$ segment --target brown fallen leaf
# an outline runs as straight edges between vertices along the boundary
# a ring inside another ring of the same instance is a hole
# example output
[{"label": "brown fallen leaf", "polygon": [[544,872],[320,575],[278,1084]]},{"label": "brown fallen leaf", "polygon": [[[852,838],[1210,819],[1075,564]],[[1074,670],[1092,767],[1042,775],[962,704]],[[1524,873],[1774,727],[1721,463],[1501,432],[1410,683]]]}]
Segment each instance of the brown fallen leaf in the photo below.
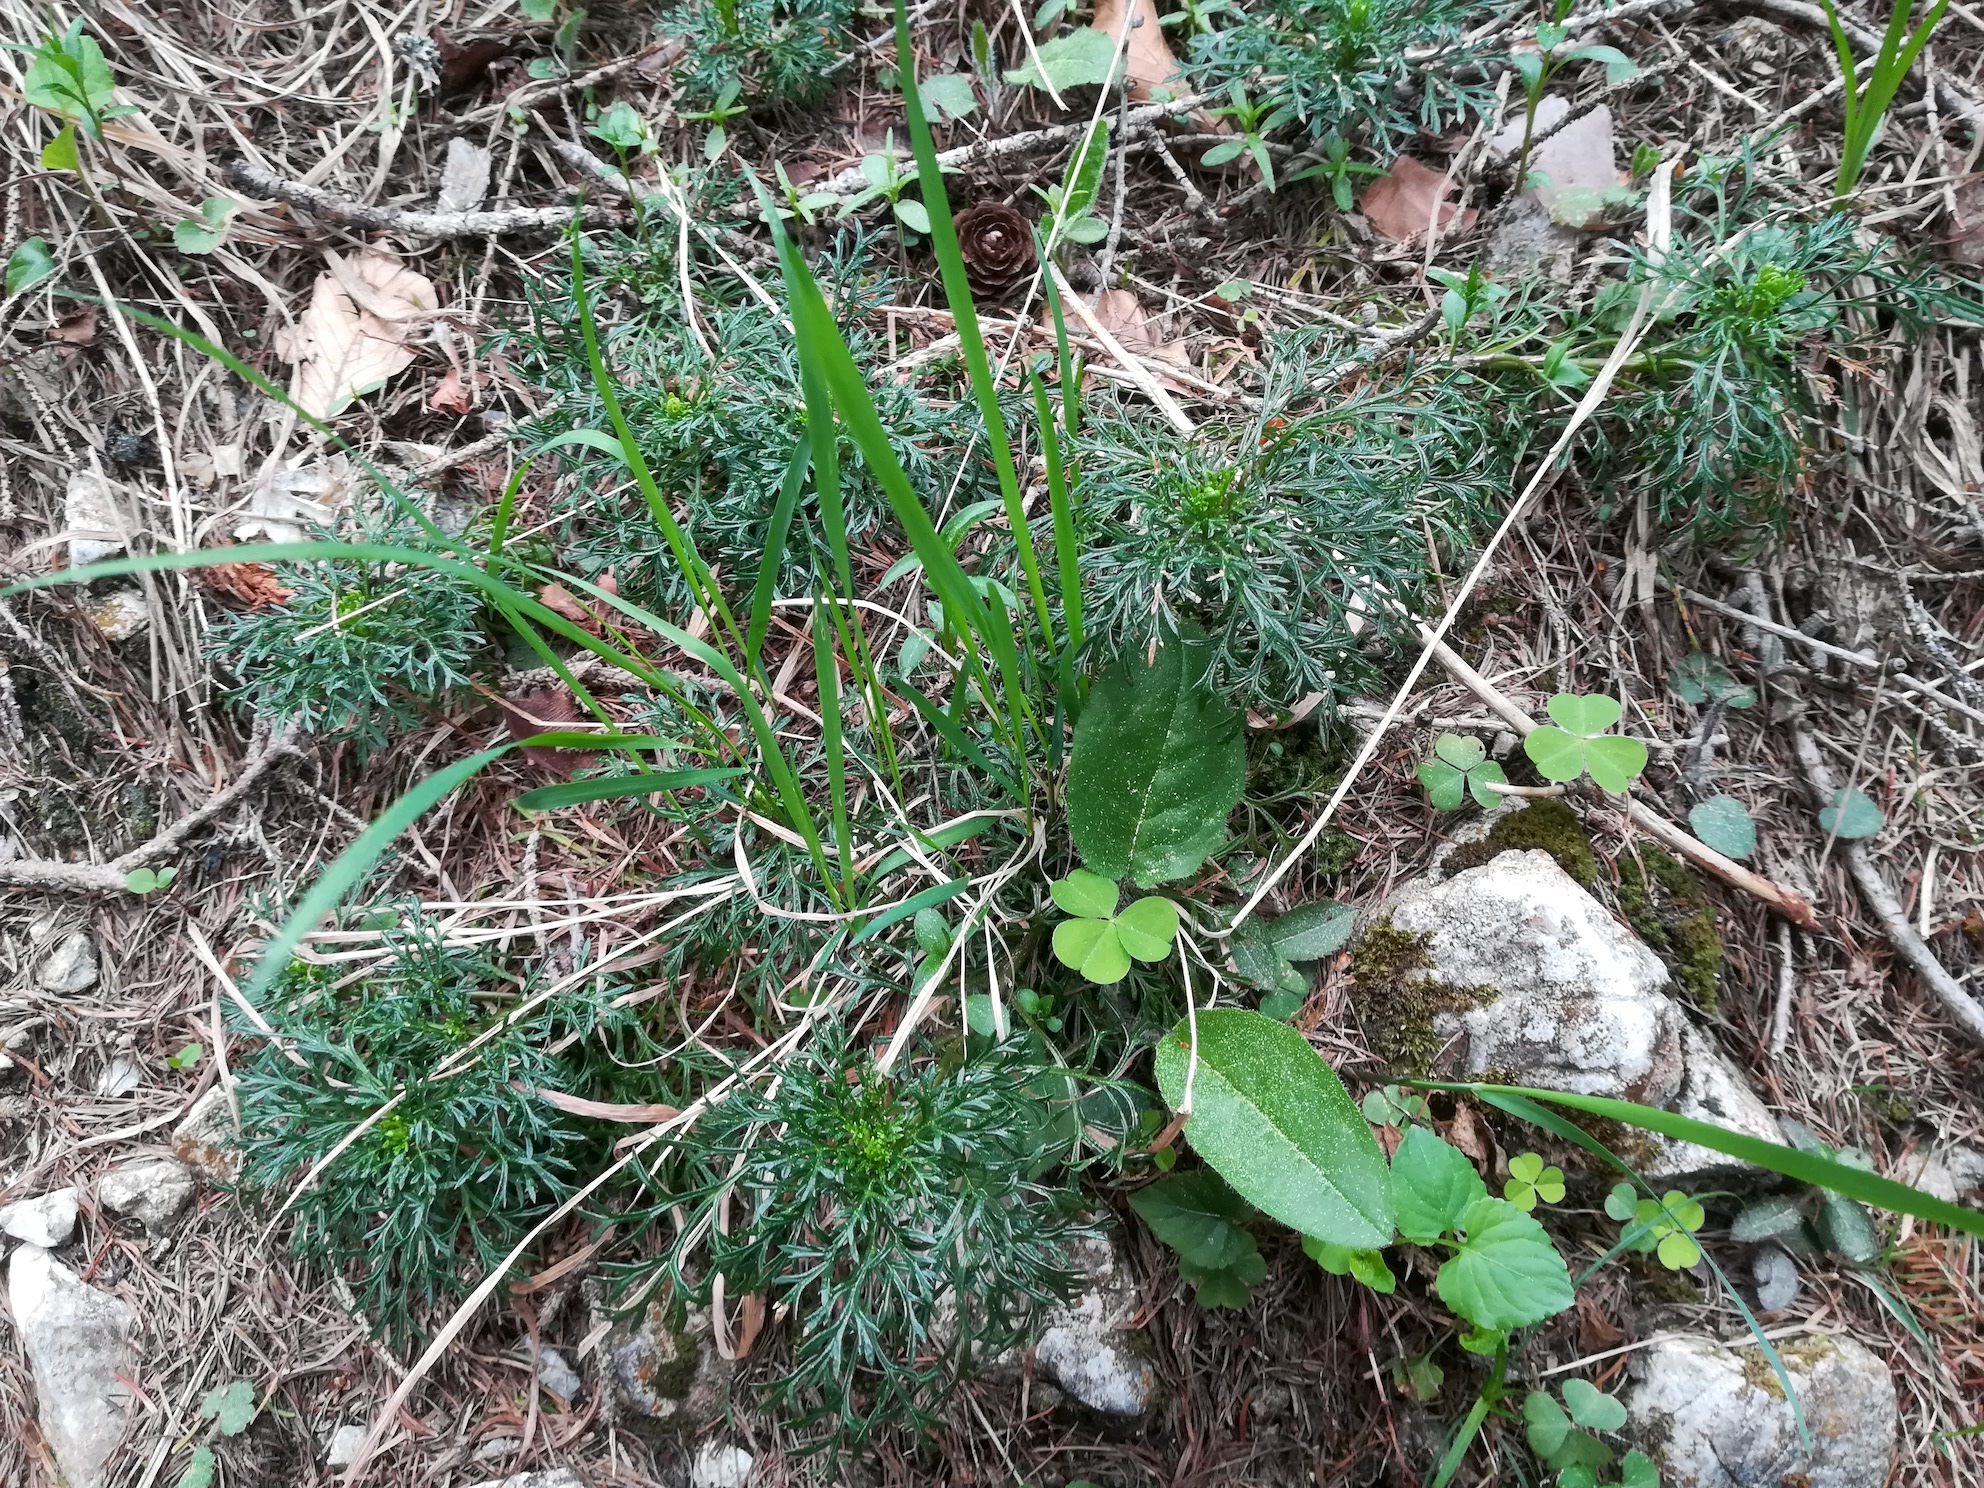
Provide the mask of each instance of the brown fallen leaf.
[{"label": "brown fallen leaf", "polygon": [[[1131,29],[1125,47],[1125,67],[1130,98],[1145,101],[1160,92],[1167,96],[1182,96],[1190,91],[1164,33],[1153,0],[1127,0],[1131,7]],[[1122,27],[1126,0],[1096,0],[1091,27],[1114,42]]]},{"label": "brown fallen leaf", "polygon": [[599,617],[579,601],[570,591],[560,584],[552,583],[541,587],[537,596],[541,603],[562,617],[596,632],[599,624]]},{"label": "brown fallen leaf", "polygon": [[461,376],[460,369],[451,366],[428,400],[427,406],[433,410],[465,415],[471,412],[474,404],[474,393]]},{"label": "brown fallen leaf", "polygon": [[484,81],[493,63],[509,55],[511,49],[508,43],[500,39],[481,38],[459,43],[438,25],[430,32],[440,55],[438,93],[444,100],[471,91]]},{"label": "brown fallen leaf", "polygon": [[[511,740],[521,741],[537,734],[556,730],[562,725],[578,722],[581,716],[576,700],[563,685],[528,691],[515,698],[499,700]],[[522,750],[528,761],[563,779],[570,779],[577,770],[597,758],[593,752],[544,746],[530,746]]]},{"label": "brown fallen leaf", "polygon": [[1576,1304],[1580,1349],[1587,1354],[1601,1353],[1617,1347],[1625,1341],[1626,1335],[1587,1294],[1579,1294]]},{"label": "brown fallen leaf", "polygon": [[85,306],[64,315],[51,326],[46,333],[49,339],[76,346],[84,346],[93,343],[97,329],[97,315],[94,307]]},{"label": "brown fallen leaf", "polygon": [[208,586],[253,610],[280,603],[290,598],[293,592],[282,584],[274,567],[258,560],[218,564],[194,570]]},{"label": "brown fallen leaf", "polygon": [[659,1103],[630,1104],[596,1101],[544,1087],[535,1087],[532,1093],[561,1110],[575,1115],[622,1123],[647,1125],[673,1119],[680,1114],[679,1107]]},{"label": "brown fallen leaf", "polygon": [[359,395],[378,387],[412,362],[414,354],[405,344],[416,326],[416,318],[440,308],[435,285],[383,254],[366,250],[347,259],[327,251],[328,269],[315,283],[310,304],[294,328],[282,327],[273,339],[276,353],[295,367],[290,395],[303,411],[321,420],[333,417]]},{"label": "brown fallen leaf", "polygon": [[1097,320],[1124,348],[1140,357],[1180,367],[1188,365],[1189,360],[1184,343],[1177,341],[1160,341],[1151,326],[1151,321],[1137,297],[1127,289],[1104,290],[1091,302]]},{"label": "brown fallen leaf", "polygon": [[[1393,162],[1389,173],[1372,184],[1365,192],[1358,205],[1375,231],[1396,242],[1408,242],[1424,236],[1432,220],[1435,203],[1439,202],[1439,224],[1443,231],[1455,223],[1457,207],[1446,200],[1454,184],[1443,171],[1435,171],[1412,157],[1402,156]],[[1459,214],[1459,227],[1464,230],[1472,225],[1477,213],[1471,208]]]}]

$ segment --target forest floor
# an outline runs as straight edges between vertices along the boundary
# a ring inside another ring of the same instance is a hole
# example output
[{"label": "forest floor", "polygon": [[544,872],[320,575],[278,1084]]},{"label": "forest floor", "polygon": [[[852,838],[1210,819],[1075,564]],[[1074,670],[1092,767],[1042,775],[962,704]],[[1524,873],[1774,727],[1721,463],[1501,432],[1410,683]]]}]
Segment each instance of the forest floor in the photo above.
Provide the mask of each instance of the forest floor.
[{"label": "forest floor", "polygon": [[[9,861],[110,865],[254,769],[252,788],[131,866],[176,867],[177,882],[146,895],[14,870],[0,908],[0,1203],[176,1150],[172,1132],[243,1056],[232,992],[287,904],[415,778],[517,730],[499,694],[471,695],[372,753],[286,734],[272,747],[207,645],[216,624],[266,603],[276,574],[247,547],[354,497],[358,467],[277,403],[134,312],[194,330],[287,387],[312,301],[388,265],[351,292],[384,382],[332,420],[349,449],[407,476],[441,511],[478,512],[497,502],[549,397],[502,339],[571,263],[564,227],[583,192],[601,234],[627,221],[597,173],[613,152],[586,128],[618,99],[654,129],[636,172],[700,168],[710,127],[678,95],[685,50],[630,0],[536,22],[507,0],[92,4],[83,11],[132,110],[86,143],[86,175],[49,163],[50,114],[22,103],[21,75],[50,22],[27,0],[0,0],[5,253],[39,238],[56,269],[0,303],[0,537],[10,578],[50,573],[93,537],[139,552],[244,544],[239,565],[0,598],[0,811]],[[1655,808],[1683,821],[1703,747],[1667,682],[1685,656],[1710,651],[1742,674],[1785,655],[1771,699],[1715,715],[1714,789],[1744,803],[1761,831],[1755,871],[1810,899],[1813,928],[1795,928],[1722,882],[1703,889],[1721,951],[1698,1022],[1774,1110],[1894,1176],[1937,1143],[1984,1144],[1984,1055],[1912,966],[1810,804],[1798,736],[1883,813],[1871,861],[1923,946],[1974,997],[1984,968],[1984,438],[1984,344],[1976,324],[1933,315],[1860,367],[1826,364],[1780,534],[1670,535],[1630,487],[1569,468],[1540,492],[1452,634],[1468,664],[1536,715],[1553,690],[1641,699]],[[1093,372],[1138,399],[1152,383],[1194,424],[1246,417],[1276,335],[1395,324],[1437,361],[1444,270],[1524,262],[1544,283],[1575,286],[1644,230],[1635,145],[1683,160],[1738,154],[1750,139],[1779,199],[1823,204],[1839,157],[1835,62],[1819,8],[1796,0],[1630,0],[1579,30],[1640,64],[1621,87],[1567,74],[1556,90],[1607,109],[1600,191],[1632,183],[1581,232],[1521,206],[1491,139],[1522,111],[1521,84],[1448,132],[1405,139],[1392,196],[1343,213],[1313,181],[1266,191],[1248,158],[1204,167],[1232,122],[1079,85],[1064,99],[982,78],[972,112],[939,127],[954,202],[1009,201],[1033,215],[1097,109],[1118,125],[1094,211],[1107,228],[1068,262],[1119,346],[1083,330]],[[1134,1223],[1124,1231],[1162,1406],[1131,1429],[1037,1404],[1026,1387],[975,1382],[951,1403],[937,1456],[889,1444],[833,1470],[857,1483],[1409,1484],[1425,1469],[1425,1416],[1392,1386],[1391,1362],[1428,1328],[1413,1299],[1377,1297],[1304,1263],[1292,1236],[1268,1242],[1269,1276],[1242,1309],[1200,1309],[1164,1248]],[[296,1259],[261,1208],[208,1183],[180,1229],[149,1237],[84,1200],[86,1279],[130,1303],[144,1339],[135,1413],[108,1480],[119,1488],[177,1481],[197,1402],[219,1383],[249,1378],[270,1408],[221,1455],[227,1485],[323,1485],[326,1427],[373,1421],[420,1350],[372,1338],[344,1283]],[[450,1488],[563,1465],[597,1486],[679,1480],[684,1451],[632,1428],[594,1382],[569,1406],[529,1387],[528,1345],[541,1335],[575,1352],[593,1323],[558,1276],[476,1312],[393,1423],[369,1480]],[[1798,1301],[1769,1326],[1855,1335],[1893,1366],[1903,1420],[1894,1483],[1984,1486],[1973,1426],[1984,1391],[1984,1248],[1905,1223],[1888,1234],[1883,1280],[1922,1323],[1916,1337],[1847,1266],[1807,1268]],[[514,757],[421,822],[372,888],[436,908],[480,903],[567,966],[548,921],[676,858],[665,841],[607,827],[528,832],[503,813],[505,795],[555,778]],[[1961,274],[1984,258],[1984,15],[1954,2],[1871,159],[1858,196],[1862,226]],[[1483,699],[1434,666],[1333,822],[1346,846],[1324,881],[1332,898],[1368,909],[1424,870],[1453,823],[1428,811],[1414,772],[1433,731],[1484,724]],[[816,193],[905,135],[888,21],[868,12],[828,100],[727,121],[733,164]],[[1666,1330],[1744,1336],[1729,1298],[1686,1279],[1615,1267],[1585,1291],[1557,1362],[1605,1355]],[[928,250],[895,244],[891,300],[865,317],[903,380],[939,360],[950,324]],[[1256,715],[1251,748],[1281,740],[1318,800],[1413,658],[1402,652],[1330,723]],[[971,76],[974,20],[1008,63],[1024,50],[1014,7],[929,4],[912,13],[923,70]],[[28,1365],[0,1312],[0,1484],[52,1485]],[[1299,1021],[1345,1078],[1379,1069],[1344,959],[1326,964]],[[759,1456],[757,1483],[803,1482],[813,1471],[740,1391],[731,1433]],[[743,191],[709,238],[779,293],[769,237]],[[987,329],[1031,359],[1054,339],[1014,298]],[[237,204],[218,245],[196,254],[173,236],[210,198]],[[66,986],[48,956],[80,931],[99,962],[89,986]],[[1776,642],[1736,612],[1758,594],[1805,639]],[[578,1218],[537,1252],[538,1272],[586,1248]],[[1616,887],[1634,840],[1598,833],[1602,880]],[[76,502],[79,471],[114,491],[108,523]],[[1283,168],[1309,141],[1274,139]]]}]

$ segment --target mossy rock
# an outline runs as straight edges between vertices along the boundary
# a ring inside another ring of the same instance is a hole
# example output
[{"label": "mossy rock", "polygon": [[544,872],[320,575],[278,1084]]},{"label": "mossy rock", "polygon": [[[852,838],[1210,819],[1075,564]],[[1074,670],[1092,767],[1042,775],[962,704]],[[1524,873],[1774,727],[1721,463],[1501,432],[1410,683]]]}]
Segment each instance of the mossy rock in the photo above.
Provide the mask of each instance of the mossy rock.
[{"label": "mossy rock", "polygon": [[1682,991],[1704,1013],[1713,1014],[1717,1008],[1725,949],[1718,927],[1719,906],[1710,898],[1705,881],[1689,867],[1657,848],[1642,844],[1634,854],[1622,854],[1617,862],[1619,878],[1616,892],[1619,911],[1636,933],[1669,968]]},{"label": "mossy rock", "polygon": [[1550,853],[1564,872],[1589,891],[1597,883],[1598,863],[1589,836],[1575,812],[1559,799],[1541,798],[1518,810],[1503,809],[1484,839],[1456,847],[1443,862],[1443,870],[1450,875],[1487,863],[1501,853],[1514,850],[1542,850]]},{"label": "mossy rock", "polygon": [[1439,1016],[1482,1005],[1496,996],[1494,987],[1452,987],[1425,973],[1434,965],[1429,950],[1430,936],[1398,930],[1388,917],[1368,927],[1352,952],[1353,1001],[1372,1048],[1395,1073],[1416,1076],[1427,1074],[1446,1040],[1435,1027]]}]

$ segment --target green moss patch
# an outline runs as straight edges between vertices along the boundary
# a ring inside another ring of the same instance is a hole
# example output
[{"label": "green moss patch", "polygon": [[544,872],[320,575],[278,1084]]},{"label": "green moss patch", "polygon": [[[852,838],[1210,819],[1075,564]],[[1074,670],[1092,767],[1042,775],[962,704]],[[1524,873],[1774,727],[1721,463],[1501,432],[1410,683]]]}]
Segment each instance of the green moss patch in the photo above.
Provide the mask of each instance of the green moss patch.
[{"label": "green moss patch", "polygon": [[1725,945],[1717,927],[1718,910],[1703,879],[1683,863],[1659,849],[1642,844],[1635,855],[1622,855],[1618,861],[1617,901],[1620,912],[1640,938],[1661,958],[1687,996],[1705,1013],[1713,1013],[1717,1006]]},{"label": "green moss patch", "polygon": [[1550,853],[1562,869],[1583,887],[1590,890],[1597,882],[1597,861],[1589,837],[1574,811],[1560,800],[1545,798],[1533,800],[1525,809],[1503,812],[1485,839],[1456,848],[1445,860],[1444,868],[1450,875],[1485,863],[1504,851],[1539,849]]},{"label": "green moss patch", "polygon": [[1482,1005],[1496,995],[1493,987],[1456,988],[1425,974],[1433,964],[1428,948],[1430,936],[1398,930],[1388,918],[1368,928],[1353,952],[1351,966],[1357,1012],[1373,1049],[1395,1073],[1417,1076],[1427,1074],[1445,1041],[1434,1027],[1438,1015]]}]

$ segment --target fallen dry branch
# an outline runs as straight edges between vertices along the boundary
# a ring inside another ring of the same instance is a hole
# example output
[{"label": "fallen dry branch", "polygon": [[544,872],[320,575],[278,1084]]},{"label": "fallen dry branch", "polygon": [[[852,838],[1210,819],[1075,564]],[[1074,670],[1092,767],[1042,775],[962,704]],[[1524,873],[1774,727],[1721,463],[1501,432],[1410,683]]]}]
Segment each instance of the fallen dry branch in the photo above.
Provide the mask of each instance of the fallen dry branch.
[{"label": "fallen dry branch", "polygon": [[175,852],[190,835],[237,804],[262,781],[277,763],[302,754],[297,744],[298,731],[292,727],[264,740],[245,760],[236,779],[216,793],[209,801],[138,847],[105,864],[70,863],[43,859],[20,859],[0,864],[0,888],[21,888],[104,895],[132,892],[128,880],[131,873]]},{"label": "fallen dry branch", "polygon": [[[1792,922],[1806,929],[1817,929],[1816,916],[1808,900],[1719,853],[1659,815],[1637,797],[1626,798],[1627,818],[1661,843],[1727,883],[1755,897]],[[1527,713],[1442,642],[1434,638],[1431,652],[1444,668],[1522,736],[1540,727]],[[1612,818],[1614,827],[1623,827],[1623,820]],[[1432,640],[1431,632],[1422,628],[1422,635]],[[1605,804],[1612,805],[1612,797],[1605,796]]]},{"label": "fallen dry branch", "polygon": [[432,239],[485,238],[524,233],[561,232],[570,226],[576,214],[587,225],[620,223],[626,214],[610,208],[584,206],[520,207],[452,212],[421,211],[357,203],[304,183],[287,180],[243,158],[229,163],[226,173],[228,182],[252,198],[281,201],[310,214],[346,226]]}]

